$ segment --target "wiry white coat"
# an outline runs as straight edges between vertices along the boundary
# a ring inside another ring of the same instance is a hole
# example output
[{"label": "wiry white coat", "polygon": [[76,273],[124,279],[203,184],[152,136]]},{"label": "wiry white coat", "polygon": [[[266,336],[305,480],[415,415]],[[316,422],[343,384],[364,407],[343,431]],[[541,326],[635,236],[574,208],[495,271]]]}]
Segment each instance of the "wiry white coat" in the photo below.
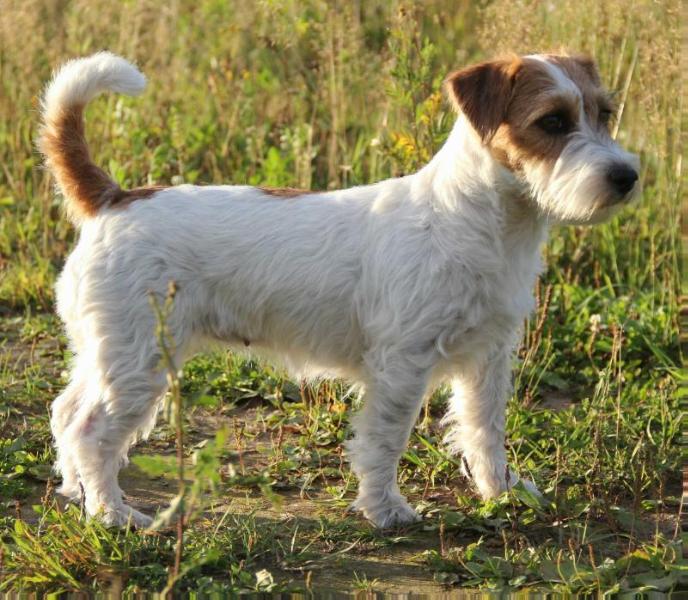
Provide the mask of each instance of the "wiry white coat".
[{"label": "wiry white coat", "polygon": [[[76,357],[70,385],[54,404],[52,421],[65,494],[76,495],[81,481],[90,515],[104,509],[108,521],[146,523],[148,518],[124,505],[116,474],[133,440],[151,429],[165,385],[148,294],[152,291],[162,299],[171,280],[179,287],[168,324],[174,336],[178,364],[211,339],[278,358],[293,374],[334,374],[362,384],[365,403],[353,420],[354,437],[347,445],[349,459],[361,485],[355,506],[380,527],[406,522],[418,517],[397,489],[396,469],[426,393],[443,380],[452,379],[454,393],[446,420],[451,450],[463,453],[472,479],[485,497],[497,495],[518,477],[505,475],[504,410],[510,387],[510,362],[520,323],[533,307],[531,288],[540,269],[540,248],[548,228],[542,211],[524,195],[524,185],[490,156],[465,118],[460,116],[444,148],[417,174],[370,185],[291,198],[276,198],[250,186],[177,186],[126,206],[107,208],[82,223],[79,243],[69,258],[57,286],[58,310],[66,326]],[[127,93],[133,67],[104,58],[94,71],[71,62],[47,92],[46,105],[91,98],[91,82]]]}]

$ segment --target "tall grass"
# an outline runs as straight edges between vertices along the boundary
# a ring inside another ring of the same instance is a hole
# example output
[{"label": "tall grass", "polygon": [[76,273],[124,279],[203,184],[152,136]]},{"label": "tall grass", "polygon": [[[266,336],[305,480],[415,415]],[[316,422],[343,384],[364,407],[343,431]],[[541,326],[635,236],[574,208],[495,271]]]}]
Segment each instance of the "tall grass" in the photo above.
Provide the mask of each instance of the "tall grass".
[{"label": "tall grass", "polygon": [[[675,312],[677,281],[677,231],[680,159],[679,144],[681,97],[675,92],[679,74],[678,2],[580,2],[495,1],[478,11],[471,2],[427,1],[415,7],[398,2],[329,2],[319,1],[205,2],[143,0],[115,3],[102,0],[5,0],[0,16],[0,208],[1,304],[18,308],[28,303],[47,308],[52,300],[51,282],[71,243],[73,232],[59,213],[59,206],[32,142],[36,132],[38,97],[52,69],[67,58],[107,48],[136,60],[151,81],[145,96],[135,100],[110,97],[89,110],[88,134],[96,159],[124,185],[155,182],[244,183],[325,188],[364,183],[418,168],[440,144],[452,120],[438,93],[440,79],[451,69],[474,59],[506,51],[526,52],[563,47],[592,54],[598,61],[605,81],[619,92],[620,142],[641,153],[645,191],[643,206],[604,228],[563,230],[549,249],[562,278],[592,278],[603,271],[620,294],[627,289],[651,290],[658,306]],[[662,341],[668,342],[676,321],[667,323]]]}]

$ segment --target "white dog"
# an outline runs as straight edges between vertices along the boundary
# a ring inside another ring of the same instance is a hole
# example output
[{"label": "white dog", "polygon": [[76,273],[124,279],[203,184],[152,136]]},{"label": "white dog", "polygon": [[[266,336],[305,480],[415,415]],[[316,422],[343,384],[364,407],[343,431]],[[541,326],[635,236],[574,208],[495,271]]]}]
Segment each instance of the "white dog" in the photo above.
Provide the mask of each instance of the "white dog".
[{"label": "white dog", "polygon": [[442,381],[451,380],[453,395],[447,415],[449,449],[462,453],[466,469],[483,498],[496,497],[519,477],[508,471],[504,445],[505,405],[509,396],[512,352],[523,320],[533,308],[532,288],[541,268],[540,249],[551,223],[589,224],[606,219],[637,195],[638,161],[611,140],[607,126],[613,110],[592,61],[579,57],[536,55],[485,62],[450,74],[445,87],[459,117],[445,145],[423,169],[409,176],[345,190],[313,193],[239,186],[190,186],[123,190],[90,160],[81,117],[86,103],[103,90],[138,95],[147,83],[141,73],[124,59],[105,52],[64,64],[45,91],[40,147],[63,195],[68,213],[81,234],[57,284],[58,312],[64,321],[75,355],[70,384],[52,406],[52,426],[65,495],[78,496],[83,485],[87,512],[111,523],[144,526],[151,520],[125,504],[116,478],[132,443],[152,429],[166,385],[154,332],[156,321],[149,303],[149,290],[164,298],[170,280],[179,287],[169,325],[173,334],[178,366],[205,341],[216,340],[276,357],[299,376],[333,374],[362,384],[365,404],[353,420],[354,437],[347,444],[349,459],[361,485],[354,506],[380,528],[418,519],[397,486],[397,466],[426,394]]}]

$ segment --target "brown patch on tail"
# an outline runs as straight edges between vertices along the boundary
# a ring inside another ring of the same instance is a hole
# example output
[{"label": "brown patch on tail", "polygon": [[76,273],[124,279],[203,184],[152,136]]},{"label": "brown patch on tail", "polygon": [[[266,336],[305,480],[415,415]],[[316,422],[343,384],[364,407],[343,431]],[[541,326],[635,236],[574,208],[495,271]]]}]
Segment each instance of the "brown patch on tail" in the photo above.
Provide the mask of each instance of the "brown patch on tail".
[{"label": "brown patch on tail", "polygon": [[84,107],[80,105],[64,109],[56,116],[52,116],[46,120],[39,142],[39,148],[46,158],[46,163],[54,175],[68,203],[68,211],[79,219],[94,216],[100,208],[120,191],[119,186],[101,169],[91,159],[84,132],[83,111]]},{"label": "brown patch on tail", "polygon": [[264,193],[268,195],[276,197],[289,198],[318,193],[318,191],[314,190],[308,190],[293,188],[286,187],[278,188],[272,188],[259,186],[258,189]]},{"label": "brown patch on tail", "polygon": [[56,116],[51,116],[47,118],[39,140],[39,148],[46,158],[47,165],[54,175],[66,200],[69,214],[79,222],[86,217],[93,217],[105,206],[125,206],[136,200],[150,197],[165,187],[158,186],[142,187],[131,190],[123,190],[111,179],[109,175],[92,161],[85,136],[82,104],[64,109]]}]

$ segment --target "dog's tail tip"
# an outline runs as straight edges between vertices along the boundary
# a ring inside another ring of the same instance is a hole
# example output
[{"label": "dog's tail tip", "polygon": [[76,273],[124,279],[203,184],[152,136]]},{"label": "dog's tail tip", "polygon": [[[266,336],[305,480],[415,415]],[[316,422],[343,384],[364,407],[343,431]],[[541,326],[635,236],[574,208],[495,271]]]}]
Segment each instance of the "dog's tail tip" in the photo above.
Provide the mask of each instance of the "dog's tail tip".
[{"label": "dog's tail tip", "polygon": [[87,57],[74,59],[66,63],[56,72],[43,97],[43,114],[49,118],[51,113],[77,106],[83,106],[100,93],[110,91],[132,96],[140,95],[146,86],[146,78],[133,64],[121,57],[107,51],[102,51]]}]

